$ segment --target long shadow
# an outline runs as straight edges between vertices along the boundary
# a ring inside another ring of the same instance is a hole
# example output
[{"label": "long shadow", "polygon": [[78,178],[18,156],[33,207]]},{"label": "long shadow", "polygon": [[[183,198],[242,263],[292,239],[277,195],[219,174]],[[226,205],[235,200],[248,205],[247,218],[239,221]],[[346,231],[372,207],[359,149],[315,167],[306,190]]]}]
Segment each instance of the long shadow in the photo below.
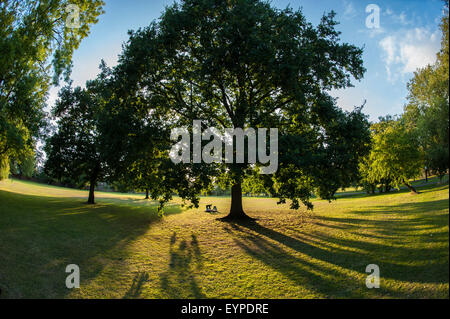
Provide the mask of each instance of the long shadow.
[{"label": "long shadow", "polygon": [[[356,281],[345,274],[336,267],[329,267],[335,263],[333,258],[334,254],[325,250],[300,241],[266,228],[256,223],[235,224],[230,227],[234,230],[228,231],[235,236],[235,243],[242,249],[251,256],[263,262],[275,270],[281,273],[297,285],[304,287],[315,294],[320,293],[323,297],[332,296],[338,298],[342,297],[361,298],[366,296],[359,290],[363,283]],[[305,258],[296,256],[278,244],[270,241],[271,237],[265,238],[267,235],[274,235],[275,241],[282,244],[317,260],[308,260]],[[252,234],[249,230],[257,232]]]},{"label": "long shadow", "polygon": [[[187,241],[186,239],[178,240],[175,232],[174,232],[170,239],[170,246],[169,250],[170,256],[169,266],[167,271],[160,275],[160,281],[161,289],[166,295],[166,297],[174,299],[189,298],[193,298],[198,299],[206,297],[199,286],[193,273],[193,270],[202,268],[202,257],[197,238],[194,234],[191,234],[191,240]],[[180,243],[176,246],[177,241]]]},{"label": "long shadow", "polygon": [[[342,227],[353,229],[358,229],[362,227],[375,229],[382,238],[383,235],[389,237],[396,236],[407,237],[409,232],[411,232],[412,227],[417,227],[421,230],[432,230],[439,229],[444,226],[449,224],[448,212],[444,212],[449,206],[449,199],[441,199],[443,200],[426,201],[428,202],[405,203],[388,206],[381,206],[371,207],[366,210],[353,210],[349,214],[358,216],[355,218],[346,218],[330,216],[322,216],[320,219],[327,222],[332,222],[334,227]],[[376,220],[369,218],[363,218],[380,214],[402,216],[402,218],[397,217],[395,218],[390,217],[385,220]],[[440,213],[434,212],[441,209]]]},{"label": "long shadow", "polygon": [[[128,247],[130,242],[143,235],[151,225],[160,221],[156,207],[132,207],[103,203],[92,205],[86,205],[77,198],[67,198],[26,195],[0,191],[0,287],[3,291],[1,298],[63,298],[74,292],[65,287],[66,274],[65,269],[68,264],[78,264],[81,275],[81,287],[100,274],[106,265],[111,266],[119,272],[126,267],[121,261],[127,258],[129,254]],[[172,206],[168,213],[173,214],[182,212],[180,207]]]},{"label": "long shadow", "polygon": [[[425,283],[448,283],[449,276],[448,265],[448,250],[443,249],[448,243],[448,231],[437,231],[448,224],[448,213],[434,213],[420,218],[413,215],[428,209],[444,209],[448,207],[448,200],[437,200],[424,203],[412,203],[378,207],[376,211],[380,213],[393,212],[404,212],[409,218],[391,218],[384,221],[362,218],[320,217],[324,231],[312,231],[304,235],[300,232],[287,234],[280,229],[274,230],[253,221],[226,224],[225,229],[236,237],[235,241],[244,251],[284,274],[293,281],[310,289],[326,295],[341,296],[356,298],[365,297],[373,293],[365,288],[364,282],[355,283],[355,277],[347,276],[348,271],[365,275],[365,267],[372,263],[378,264],[382,270],[382,277],[408,282]],[[339,237],[325,232],[329,222],[332,222],[332,226],[340,230],[347,229],[356,235],[357,240]],[[359,229],[370,229],[381,242],[369,241],[361,241]],[[434,231],[432,237],[427,233],[420,236],[406,233],[416,226]],[[383,288],[375,292],[395,297],[405,297],[400,292]],[[414,236],[415,244],[408,245],[409,236]],[[361,212],[354,211],[355,216],[361,216]],[[430,248],[428,243],[437,244]]]},{"label": "long shadow", "polygon": [[143,284],[148,281],[149,276],[148,273],[144,272],[139,272],[134,278],[132,284],[130,288],[125,295],[124,298],[139,298],[141,294]]}]

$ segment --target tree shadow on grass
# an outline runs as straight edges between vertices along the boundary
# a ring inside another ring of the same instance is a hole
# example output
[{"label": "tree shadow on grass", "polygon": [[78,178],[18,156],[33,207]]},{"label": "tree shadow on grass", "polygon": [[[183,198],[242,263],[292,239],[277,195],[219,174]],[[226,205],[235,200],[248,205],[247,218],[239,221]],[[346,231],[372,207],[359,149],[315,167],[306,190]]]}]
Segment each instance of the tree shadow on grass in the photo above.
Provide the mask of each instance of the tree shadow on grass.
[{"label": "tree shadow on grass", "polygon": [[[361,212],[355,210],[355,218],[328,217],[318,217],[321,222],[321,229],[312,231],[298,232],[288,231],[289,227],[280,227],[276,230],[251,221],[226,224],[225,228],[234,238],[237,245],[250,255],[282,273],[295,283],[325,296],[358,298],[388,296],[406,298],[405,292],[384,287],[370,290],[365,287],[365,266],[373,263],[380,266],[382,278],[391,279],[419,284],[447,284],[449,275],[448,264],[448,231],[437,231],[448,224],[448,213],[445,212],[416,217],[412,214],[427,211],[423,209],[444,209],[449,206],[447,200],[437,200],[424,203],[401,204],[383,207],[379,211],[402,212],[410,213],[410,218],[392,218],[384,220],[376,220],[358,217]],[[407,233],[417,226],[424,229],[433,230],[433,237],[428,234],[415,235]],[[355,236],[340,236],[335,232],[327,232],[328,223],[340,231],[348,230]],[[366,236],[360,231],[371,229],[371,233]],[[409,245],[410,236],[415,236],[414,241]],[[430,248],[429,243],[437,244]]]},{"label": "tree shadow on grass", "polygon": [[142,287],[144,283],[148,281],[149,276],[148,273],[144,272],[139,272],[134,278],[132,284],[130,288],[125,295],[124,298],[139,298],[142,291]]},{"label": "tree shadow on grass", "polygon": [[[235,243],[249,255],[263,262],[275,270],[281,273],[297,285],[301,286],[313,292],[323,295],[324,297],[331,296],[338,298],[342,297],[359,298],[365,297],[359,290],[362,283],[347,275],[349,268],[342,269],[342,265],[335,265],[335,259],[336,253],[328,251],[324,248],[316,247],[305,241],[301,241],[278,231],[264,227],[256,222],[240,222],[231,224],[229,229],[226,225],[225,228],[234,238]],[[354,264],[352,268],[362,268]],[[343,252],[342,255],[348,255],[348,253]],[[361,272],[361,269],[356,269],[357,272]],[[300,251],[301,255],[297,254]]]},{"label": "tree shadow on grass", "polygon": [[198,299],[206,297],[197,283],[194,273],[194,269],[198,269],[202,268],[202,257],[197,238],[193,233],[189,242],[185,239],[178,240],[175,231],[170,239],[170,246],[169,250],[170,256],[169,266],[167,271],[160,275],[161,291],[169,298],[175,299],[188,298],[193,298]]},{"label": "tree shadow on grass", "polygon": [[[0,286],[3,290],[2,298],[60,298],[69,296],[73,291],[65,287],[66,274],[65,269],[68,264],[76,264],[80,267],[81,288],[99,275],[107,265],[112,267],[115,272],[127,271],[126,266],[122,261],[129,256],[128,244],[147,232],[151,225],[160,221],[156,207],[132,207],[101,203],[94,205],[86,205],[78,199],[27,195],[0,191],[0,257],[0,272],[2,276]],[[181,207],[171,206],[167,214],[174,214],[182,212]],[[133,289],[129,295],[136,294],[137,288]]]}]

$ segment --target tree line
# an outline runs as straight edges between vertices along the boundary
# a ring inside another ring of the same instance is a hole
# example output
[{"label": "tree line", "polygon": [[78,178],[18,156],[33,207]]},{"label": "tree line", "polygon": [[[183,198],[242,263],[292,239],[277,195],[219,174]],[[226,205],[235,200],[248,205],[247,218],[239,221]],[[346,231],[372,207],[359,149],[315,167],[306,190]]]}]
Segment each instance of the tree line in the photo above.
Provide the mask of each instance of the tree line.
[{"label": "tree line", "polygon": [[408,91],[407,102],[404,108],[404,113],[396,117],[388,116],[379,118],[379,122],[371,125],[372,137],[370,153],[360,163],[361,184],[369,193],[374,193],[377,186],[383,192],[404,183],[412,192],[416,193],[415,189],[408,181],[423,172],[437,175],[441,181],[449,168],[449,30],[448,1],[445,1],[444,12],[440,27],[442,33],[441,48],[437,55],[435,63],[417,70],[408,84]]}]

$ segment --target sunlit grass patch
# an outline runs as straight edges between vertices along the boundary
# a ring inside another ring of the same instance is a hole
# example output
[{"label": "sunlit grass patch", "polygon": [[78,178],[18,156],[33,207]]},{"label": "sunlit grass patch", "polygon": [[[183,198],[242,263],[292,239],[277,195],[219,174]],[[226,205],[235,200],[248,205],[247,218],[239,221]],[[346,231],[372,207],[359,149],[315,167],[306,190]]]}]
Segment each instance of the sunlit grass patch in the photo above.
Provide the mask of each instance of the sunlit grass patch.
[{"label": "sunlit grass patch", "polygon": [[[257,220],[251,223],[229,223],[216,220],[226,214],[230,204],[227,197],[203,197],[199,209],[187,209],[180,206],[181,202],[177,197],[166,210],[166,217],[160,218],[157,213],[157,203],[143,200],[141,194],[97,193],[96,205],[84,205],[87,193],[83,191],[61,188],[14,180],[0,182],[0,286],[3,298],[23,297],[28,298],[239,298],[448,298],[448,232],[448,185],[432,185],[421,188],[419,195],[410,195],[407,191],[372,196],[358,195],[331,202],[316,200],[314,212],[290,211],[287,205],[276,205],[276,199],[264,198],[244,198],[245,211]],[[70,263],[79,264],[81,272],[81,288],[70,290],[65,287],[65,266]],[[379,265],[381,274],[381,288],[367,289],[365,267],[371,263]],[[210,214],[203,211],[206,204],[218,206],[219,214]]]}]

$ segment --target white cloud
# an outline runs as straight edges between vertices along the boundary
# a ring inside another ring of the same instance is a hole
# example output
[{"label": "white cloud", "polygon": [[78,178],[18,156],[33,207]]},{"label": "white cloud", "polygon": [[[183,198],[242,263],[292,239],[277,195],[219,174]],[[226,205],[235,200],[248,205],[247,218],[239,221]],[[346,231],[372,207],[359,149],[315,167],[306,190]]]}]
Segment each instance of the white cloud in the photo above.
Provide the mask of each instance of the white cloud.
[{"label": "white cloud", "polygon": [[343,5],[344,7],[344,11],[343,16],[346,18],[351,18],[355,17],[357,13],[355,8],[352,2],[351,2],[344,0]]},{"label": "white cloud", "polygon": [[398,21],[402,24],[407,25],[405,24],[409,24],[409,22],[406,17],[406,14],[403,12],[401,12],[400,15],[397,16]]},{"label": "white cloud", "polygon": [[385,33],[386,33],[386,29],[385,29],[382,27],[378,28],[374,28],[370,29],[369,28],[359,29],[358,32],[366,35],[370,38],[374,38],[379,36]]},{"label": "white cloud", "polygon": [[396,38],[393,36],[387,36],[381,40],[379,44],[385,52],[386,54],[385,60],[387,64],[391,64],[393,63],[395,59],[396,49]]},{"label": "white cloud", "polygon": [[413,22],[412,20],[408,20],[406,13],[402,11],[400,14],[396,14],[394,11],[389,8],[387,8],[384,12],[384,16],[389,16],[390,18],[394,23],[398,23],[405,26],[413,24]]},{"label": "white cloud", "polygon": [[403,76],[425,66],[434,63],[436,58],[436,54],[440,47],[439,31],[432,32],[424,28],[415,28],[413,29],[402,30],[385,37],[379,42],[379,46],[382,48],[384,57],[383,58],[388,76],[388,81],[395,82],[399,76]]}]

